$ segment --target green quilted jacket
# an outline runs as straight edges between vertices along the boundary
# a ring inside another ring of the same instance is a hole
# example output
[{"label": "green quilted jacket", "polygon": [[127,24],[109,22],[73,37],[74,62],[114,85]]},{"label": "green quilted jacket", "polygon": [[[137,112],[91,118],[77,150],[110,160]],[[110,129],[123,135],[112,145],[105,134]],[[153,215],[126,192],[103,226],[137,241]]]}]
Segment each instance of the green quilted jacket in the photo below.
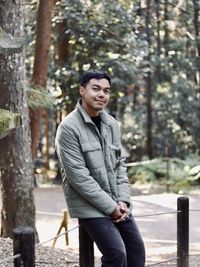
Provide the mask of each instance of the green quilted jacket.
[{"label": "green quilted jacket", "polygon": [[101,118],[101,134],[85,110],[81,106],[79,101],[75,110],[65,117],[60,124],[57,130],[56,138],[55,142],[57,154],[61,163],[63,175],[63,185],[64,193],[68,208],[71,217],[80,218],[86,218],[105,217],[110,215],[116,207],[118,201],[123,201],[127,203],[131,206],[130,195],[130,188],[126,172],[124,152],[121,145],[119,127],[117,121],[103,110],[100,114]]}]

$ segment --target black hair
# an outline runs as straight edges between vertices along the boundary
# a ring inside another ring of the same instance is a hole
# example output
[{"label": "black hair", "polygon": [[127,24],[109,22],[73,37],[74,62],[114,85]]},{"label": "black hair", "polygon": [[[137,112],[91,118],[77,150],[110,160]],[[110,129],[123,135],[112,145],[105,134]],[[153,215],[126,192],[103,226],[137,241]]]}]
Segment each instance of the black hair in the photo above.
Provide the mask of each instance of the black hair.
[{"label": "black hair", "polygon": [[96,80],[104,79],[104,78],[108,80],[108,81],[111,86],[111,79],[109,75],[106,72],[102,71],[94,70],[90,70],[86,72],[85,72],[82,78],[81,85],[81,86],[85,87],[89,82],[92,79],[98,79]]}]

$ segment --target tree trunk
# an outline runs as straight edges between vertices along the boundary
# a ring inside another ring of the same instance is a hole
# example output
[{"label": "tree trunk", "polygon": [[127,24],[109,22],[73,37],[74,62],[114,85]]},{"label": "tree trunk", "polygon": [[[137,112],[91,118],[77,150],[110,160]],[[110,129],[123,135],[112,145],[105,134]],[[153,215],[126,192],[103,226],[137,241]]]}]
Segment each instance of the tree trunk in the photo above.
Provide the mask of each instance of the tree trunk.
[{"label": "tree trunk", "polygon": [[[33,192],[34,185],[33,180],[33,168],[31,154],[30,141],[29,121],[27,103],[27,97],[25,83],[25,74],[24,51],[22,50],[21,52],[0,54],[0,107],[9,110],[13,112],[17,112],[21,114],[21,127],[13,130],[4,138],[0,140],[0,164],[2,208],[1,215],[2,219],[1,228],[1,236],[6,237],[12,237],[12,232],[14,228],[21,225],[35,227],[35,208]],[[1,1],[0,12],[0,25],[4,31],[14,36],[22,37],[24,25],[23,24],[23,12],[22,8],[23,4],[22,0],[11,1],[11,0]]]},{"label": "tree trunk", "polygon": [[165,0],[164,3],[164,33],[165,31],[164,40],[165,56],[166,57],[168,57],[169,47],[168,48],[169,40],[169,35],[168,22],[169,18],[168,9],[168,0]]},{"label": "tree trunk", "polygon": [[[159,0],[156,0],[156,11],[157,27],[157,51],[156,53],[158,58],[160,58],[161,52],[161,43],[160,30],[161,26],[160,13],[160,5]],[[161,81],[161,66],[160,61],[157,63],[155,75],[157,78],[157,83],[160,83]]]},{"label": "tree trunk", "polygon": [[[195,33],[196,41],[196,55],[198,64],[200,65],[200,26],[199,17],[200,7],[199,0],[193,0],[194,11],[194,15],[193,17]],[[196,82],[199,87],[200,87],[200,71],[197,71],[196,74]]]},{"label": "tree trunk", "polygon": [[49,159],[50,161],[49,147],[50,143],[49,145],[49,116],[48,109],[45,113],[45,133],[46,143],[45,158],[45,168],[48,169],[49,169]]},{"label": "tree trunk", "polygon": [[[33,71],[32,82],[37,85],[44,87],[46,87],[48,69],[49,53],[51,41],[51,22],[52,12],[54,4],[54,0],[50,0],[46,1],[40,0],[39,2],[37,16],[36,40],[35,53],[35,57]],[[36,110],[30,109],[30,118],[31,122],[30,125],[31,129],[32,151],[32,155],[34,161],[37,153],[38,143],[39,143],[41,123],[44,111],[42,107],[41,107]]]},{"label": "tree trunk", "polygon": [[[147,152],[148,156],[150,159],[153,158],[152,138],[152,95],[152,75],[151,71],[152,70],[149,70],[146,78],[146,82],[147,102]],[[148,54],[147,58],[149,66],[149,69],[152,69],[151,68],[151,40],[150,23],[151,23],[150,19],[151,13],[150,15],[151,9],[151,0],[148,0],[147,2],[146,21],[146,30],[148,46]]]},{"label": "tree trunk", "polygon": [[64,19],[59,23],[57,25],[57,31],[59,36],[57,40],[57,64],[62,65],[66,64],[66,63],[68,60],[70,53],[71,47],[72,49],[72,44],[69,43],[70,38],[70,34],[67,34],[65,33],[67,28],[68,28],[67,21],[68,20]]}]

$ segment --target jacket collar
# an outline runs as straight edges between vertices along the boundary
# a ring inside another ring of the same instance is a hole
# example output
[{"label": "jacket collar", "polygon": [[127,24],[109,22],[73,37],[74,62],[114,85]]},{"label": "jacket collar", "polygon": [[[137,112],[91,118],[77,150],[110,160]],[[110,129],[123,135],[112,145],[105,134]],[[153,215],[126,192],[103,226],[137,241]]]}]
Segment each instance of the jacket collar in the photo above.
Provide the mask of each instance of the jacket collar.
[{"label": "jacket collar", "polygon": [[[86,123],[90,123],[94,124],[89,115],[81,105],[81,99],[79,99],[77,103],[76,108],[81,114]],[[107,126],[111,125],[111,121],[112,123],[111,119],[110,119],[108,114],[103,109],[101,112],[100,110],[100,115],[102,122],[106,124]]]}]

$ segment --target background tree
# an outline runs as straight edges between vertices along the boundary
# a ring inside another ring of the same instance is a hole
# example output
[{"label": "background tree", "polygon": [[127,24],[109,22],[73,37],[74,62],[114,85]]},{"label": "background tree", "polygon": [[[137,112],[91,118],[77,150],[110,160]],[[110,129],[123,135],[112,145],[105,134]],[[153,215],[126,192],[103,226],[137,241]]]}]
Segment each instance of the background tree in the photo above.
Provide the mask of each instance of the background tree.
[{"label": "background tree", "polygon": [[[47,80],[48,69],[49,57],[49,53],[51,41],[51,22],[52,12],[55,0],[42,1],[42,0],[38,2],[36,32],[35,52],[32,79],[32,86],[37,88],[37,90],[44,90],[46,86]],[[41,124],[42,118],[44,114],[44,107],[39,105],[37,108],[30,108],[30,127],[31,125],[32,154],[33,160],[35,159],[39,142],[40,135],[41,129]]]},{"label": "background tree", "polygon": [[146,137],[147,141],[146,147],[147,145],[147,154],[150,159],[154,158],[153,157],[152,138],[152,123],[153,125],[152,118],[152,79],[151,60],[151,50],[152,46],[151,41],[153,33],[153,31],[151,31],[151,0],[147,0],[146,9],[145,23],[146,33],[146,38],[148,46],[148,50],[147,59],[148,63],[147,67],[150,69],[147,71],[146,78],[146,85],[147,105],[147,133]]},{"label": "background tree", "polygon": [[197,65],[198,71],[196,73],[196,81],[199,86],[199,90],[200,88],[200,70],[199,72],[200,66],[200,34],[200,24],[199,20],[200,16],[200,6],[199,1],[195,0],[193,0],[193,11],[194,9],[193,16],[195,34],[196,46]]},{"label": "background tree", "polygon": [[[9,48],[5,51],[1,50],[0,57],[0,107],[13,112],[17,112],[21,114],[21,127],[14,130],[7,136],[0,140],[0,165],[2,205],[1,218],[1,236],[6,237],[12,237],[12,232],[14,228],[20,225],[30,226],[35,228],[35,207],[33,193],[33,186],[34,186],[32,173],[33,169],[30,146],[29,123],[27,101],[27,93],[25,79],[25,66],[24,61],[25,57],[24,50],[18,51],[11,50],[9,54]],[[23,27],[24,23],[23,18],[22,0],[16,1],[2,1],[0,7],[0,26],[6,33],[19,38],[23,37]],[[14,38],[12,42],[16,42]]]}]

